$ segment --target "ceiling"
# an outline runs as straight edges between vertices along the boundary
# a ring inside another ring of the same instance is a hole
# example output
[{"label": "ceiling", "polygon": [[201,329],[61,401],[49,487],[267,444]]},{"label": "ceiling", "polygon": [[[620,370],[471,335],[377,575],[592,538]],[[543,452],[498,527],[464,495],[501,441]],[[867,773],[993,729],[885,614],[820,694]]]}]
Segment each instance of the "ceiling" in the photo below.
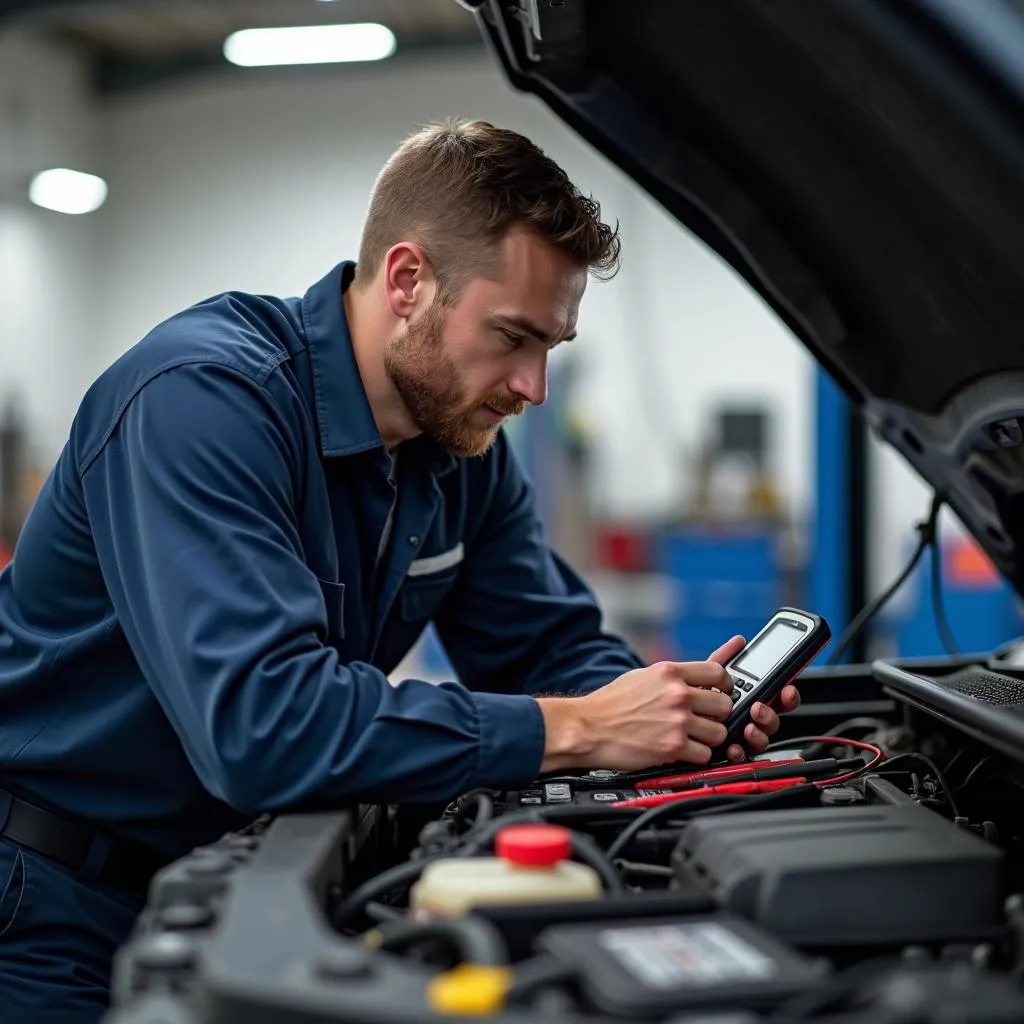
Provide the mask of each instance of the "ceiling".
[{"label": "ceiling", "polygon": [[397,57],[426,50],[482,49],[483,45],[473,15],[452,0],[227,0],[0,0],[0,30],[9,25],[25,26],[74,46],[92,62],[97,92],[108,93],[142,87],[168,78],[222,67],[226,73],[238,73],[221,56],[221,46],[228,33],[243,28],[327,24],[343,22],[378,21],[393,29],[398,41]]}]

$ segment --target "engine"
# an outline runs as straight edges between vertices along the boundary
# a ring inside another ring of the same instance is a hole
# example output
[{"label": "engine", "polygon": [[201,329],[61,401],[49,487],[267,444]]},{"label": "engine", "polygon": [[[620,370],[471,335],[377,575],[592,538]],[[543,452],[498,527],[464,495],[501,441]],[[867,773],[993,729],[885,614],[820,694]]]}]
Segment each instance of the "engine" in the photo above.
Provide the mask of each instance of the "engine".
[{"label": "engine", "polygon": [[[975,692],[992,667],[947,664],[927,668],[854,671],[805,676],[803,708],[786,718],[782,737],[762,759],[717,773],[680,764],[637,774],[588,770],[543,778],[520,792],[473,791],[446,807],[372,806],[262,820],[167,867],[155,880],[133,936],[117,955],[110,1024],[325,1021],[427,1022],[476,1016],[505,1021],[640,1021],[747,1024],[763,1020],[890,1024],[1023,1021],[1024,913],[1021,844],[1024,772],[1002,732],[1020,729],[1004,683],[996,698]],[[979,723],[994,710],[1001,724],[986,731]]]}]

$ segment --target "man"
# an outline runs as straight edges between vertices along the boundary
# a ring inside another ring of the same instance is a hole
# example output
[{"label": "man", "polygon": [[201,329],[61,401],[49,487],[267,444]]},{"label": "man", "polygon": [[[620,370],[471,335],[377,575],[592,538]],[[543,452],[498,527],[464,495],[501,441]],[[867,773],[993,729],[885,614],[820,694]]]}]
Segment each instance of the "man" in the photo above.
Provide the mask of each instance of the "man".
[{"label": "man", "polygon": [[[705,764],[723,738],[731,686],[721,665],[743,645],[736,637],[703,663],[644,666],[621,642],[601,632],[599,610],[581,580],[545,546],[530,489],[499,427],[506,418],[545,400],[548,352],[573,336],[588,272],[614,272],[619,238],[556,165],[518,134],[476,122],[429,127],[405,142],[386,165],[374,187],[357,264],[343,263],[297,300],[229,293],[211,298],[161,324],[101,376],[82,401],[67,445],[26,524],[11,566],[0,579],[0,816],[0,1000],[6,1021],[95,1021],[105,1003],[111,955],[126,936],[153,869],[263,812],[336,806],[352,801],[443,801],[475,786],[510,787],[568,765],[634,769],[680,759]],[[389,683],[386,677],[432,619],[463,684]],[[779,725],[775,711],[758,704],[744,738],[758,751]],[[789,687],[783,709],[800,700]]]}]

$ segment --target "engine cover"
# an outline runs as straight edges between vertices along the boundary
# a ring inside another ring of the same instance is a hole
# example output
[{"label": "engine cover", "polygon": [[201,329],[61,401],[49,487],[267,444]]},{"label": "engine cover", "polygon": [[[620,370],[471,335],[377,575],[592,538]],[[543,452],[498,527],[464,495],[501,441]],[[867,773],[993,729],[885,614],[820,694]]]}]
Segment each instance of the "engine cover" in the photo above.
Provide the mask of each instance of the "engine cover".
[{"label": "engine cover", "polygon": [[671,857],[677,884],[704,886],[718,905],[794,942],[835,945],[977,939],[994,935],[1003,920],[1001,893],[1002,852],[971,833],[964,832],[927,808],[911,804],[894,806],[827,807],[708,816],[690,823]]}]

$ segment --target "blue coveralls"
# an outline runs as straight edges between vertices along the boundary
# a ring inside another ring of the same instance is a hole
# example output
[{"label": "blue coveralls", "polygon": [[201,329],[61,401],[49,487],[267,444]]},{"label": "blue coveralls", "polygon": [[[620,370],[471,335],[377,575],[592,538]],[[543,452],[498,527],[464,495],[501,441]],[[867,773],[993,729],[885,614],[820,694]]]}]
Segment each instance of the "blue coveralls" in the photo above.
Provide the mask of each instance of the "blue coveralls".
[{"label": "blue coveralls", "polygon": [[[482,458],[456,459],[422,436],[401,445],[397,489],[388,480],[390,467],[359,377],[341,301],[355,265],[343,262],[299,299],[227,293],[206,300],[161,324],[95,381],[80,406],[66,446],[28,518],[11,565],[0,577],[0,789],[177,857],[264,812],[337,805],[353,799],[386,802],[446,800],[475,786],[516,786],[536,776],[544,749],[543,721],[531,693],[592,690],[640,664],[634,652],[601,630],[598,607],[582,581],[548,548],[538,521],[531,489],[504,437]],[[0,1016],[4,1022],[93,1022],[105,1006],[110,957],[129,929],[142,900],[0,838]],[[463,685],[410,680],[394,688],[385,679],[432,619]],[[392,539],[378,567],[378,548],[394,501]]]}]

